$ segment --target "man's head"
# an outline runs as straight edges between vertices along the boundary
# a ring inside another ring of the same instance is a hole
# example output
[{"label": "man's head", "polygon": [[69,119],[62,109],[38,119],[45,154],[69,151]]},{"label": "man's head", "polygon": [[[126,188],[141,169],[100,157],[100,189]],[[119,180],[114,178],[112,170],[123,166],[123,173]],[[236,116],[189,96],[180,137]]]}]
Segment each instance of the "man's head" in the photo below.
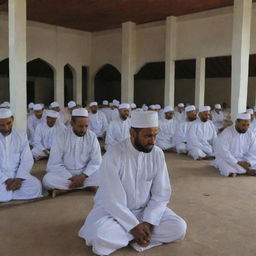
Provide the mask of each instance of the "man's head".
[{"label": "man's head", "polygon": [[102,105],[103,108],[108,108],[109,106],[109,102],[107,100],[103,100]]},{"label": "man's head", "polygon": [[43,114],[43,108],[42,104],[35,104],[33,107],[35,117],[38,119],[41,119]]},{"label": "man's head", "polygon": [[210,112],[211,108],[208,106],[202,106],[204,107],[200,107],[199,110],[199,116],[201,121],[204,122],[208,121],[210,118],[211,114]]},{"label": "man's head", "polygon": [[78,137],[83,137],[86,133],[89,125],[88,112],[87,110],[83,108],[78,108],[80,109],[75,109],[72,111],[72,115],[71,124],[73,131]]},{"label": "man's head", "polygon": [[90,110],[93,114],[96,114],[98,110],[98,103],[96,102],[92,102],[89,104]]},{"label": "man's head", "polygon": [[150,153],[152,150],[155,144],[157,135],[159,130],[158,125],[158,114],[155,112],[148,111],[150,112],[138,111],[140,112],[134,112],[132,113],[131,122],[131,127],[132,127],[130,131],[131,137],[131,141],[134,147],[139,151],[146,153]]},{"label": "man's head", "polygon": [[126,103],[122,103],[124,104],[120,104],[119,107],[119,113],[120,119],[124,121],[125,120],[127,119],[130,113],[130,105]]},{"label": "man's head", "polygon": [[179,103],[178,106],[178,112],[181,113],[184,111],[185,107],[183,103]]},{"label": "man's head", "polygon": [[0,109],[0,133],[4,136],[8,136],[12,131],[13,123],[14,119],[12,113],[9,109]]},{"label": "man's head", "polygon": [[238,131],[236,132],[242,133],[246,133],[249,128],[251,122],[251,118],[250,114],[246,113],[244,114],[238,114],[237,117],[235,125],[236,130]]},{"label": "man's head", "polygon": [[58,112],[60,111],[60,106],[58,102],[52,102],[50,105],[50,109],[55,111]]},{"label": "man's head", "polygon": [[219,104],[215,104],[214,108],[217,114],[218,112],[218,115],[221,111],[221,105]]},{"label": "man's head", "polygon": [[137,107],[135,103],[133,103],[130,105],[131,109],[131,110],[135,110]]},{"label": "man's head", "polygon": [[53,127],[55,124],[59,115],[57,111],[52,110],[48,110],[46,115],[47,115],[46,121],[48,126],[51,127]]},{"label": "man's head", "polygon": [[254,113],[253,109],[247,109],[246,113],[250,114],[251,118],[251,121],[253,121],[254,117]]},{"label": "man's head", "polygon": [[169,120],[173,118],[174,114],[174,110],[173,107],[169,106],[166,106],[164,109],[165,119]]},{"label": "man's head", "polygon": [[190,105],[186,107],[185,110],[187,116],[187,120],[189,121],[193,121],[196,120],[197,116],[196,109],[194,105]]},{"label": "man's head", "polygon": [[72,113],[73,110],[77,108],[77,104],[73,101],[69,101],[67,105],[68,107],[69,112]]}]

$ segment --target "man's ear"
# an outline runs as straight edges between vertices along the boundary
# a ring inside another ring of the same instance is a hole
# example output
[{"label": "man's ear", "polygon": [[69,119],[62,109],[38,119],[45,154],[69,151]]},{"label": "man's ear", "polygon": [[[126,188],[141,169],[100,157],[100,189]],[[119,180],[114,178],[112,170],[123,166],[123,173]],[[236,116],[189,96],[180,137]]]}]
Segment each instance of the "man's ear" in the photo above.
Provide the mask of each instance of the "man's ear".
[{"label": "man's ear", "polygon": [[136,131],[132,128],[130,128],[130,134],[132,138],[135,138],[136,134]]},{"label": "man's ear", "polygon": [[14,116],[11,117],[12,121],[14,121]]}]

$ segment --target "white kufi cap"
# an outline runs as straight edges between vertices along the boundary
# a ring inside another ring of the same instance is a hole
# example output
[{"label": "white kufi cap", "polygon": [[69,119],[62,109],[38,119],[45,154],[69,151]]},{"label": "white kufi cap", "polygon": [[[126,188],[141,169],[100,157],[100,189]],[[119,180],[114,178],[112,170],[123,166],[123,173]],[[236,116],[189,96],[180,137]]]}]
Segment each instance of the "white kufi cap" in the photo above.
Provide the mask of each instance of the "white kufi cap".
[{"label": "white kufi cap", "polygon": [[52,110],[48,110],[46,114],[47,117],[56,118],[58,118],[59,114],[57,111]]},{"label": "white kufi cap", "polygon": [[215,104],[215,109],[221,109],[221,105],[219,104]]},{"label": "white kufi cap", "polygon": [[33,110],[42,110],[43,108],[42,104],[35,104],[34,103]]},{"label": "white kufi cap", "polygon": [[68,108],[72,108],[76,106],[76,103],[73,101],[69,101],[67,105],[68,105]]},{"label": "white kufi cap", "polygon": [[72,112],[72,116],[75,117],[88,117],[88,111],[84,108],[80,108],[78,109],[74,109]]},{"label": "white kufi cap", "polygon": [[147,111],[149,112],[139,111],[133,111],[131,115],[131,127],[136,128],[144,128],[157,127],[159,126],[158,121],[158,114],[157,112]]},{"label": "white kufi cap", "polygon": [[179,107],[184,107],[185,105],[183,103],[179,103],[178,106]]},{"label": "white kufi cap", "polygon": [[120,104],[118,108],[121,109],[129,109],[130,107],[131,106],[127,103],[124,103]]},{"label": "white kufi cap", "polygon": [[203,106],[199,108],[199,113],[207,111],[210,111],[211,109],[211,107],[209,106]]},{"label": "white kufi cap", "polygon": [[60,107],[59,103],[55,101],[56,102],[52,102],[50,105],[51,108]]},{"label": "white kufi cap", "polygon": [[194,105],[190,105],[185,108],[185,112],[188,112],[196,110],[195,106]]},{"label": "white kufi cap", "polygon": [[0,119],[3,119],[8,118],[12,116],[13,116],[12,111],[8,109],[2,108],[4,109],[0,109]]},{"label": "white kufi cap", "polygon": [[91,102],[89,105],[89,107],[96,106],[98,106],[98,103],[96,102]]},{"label": "white kufi cap", "polygon": [[174,108],[171,106],[165,106],[164,111],[164,113],[171,112],[169,111],[174,111]]},{"label": "white kufi cap", "polygon": [[239,113],[238,115],[237,113],[236,119],[247,120],[251,120],[251,117],[249,113]]}]

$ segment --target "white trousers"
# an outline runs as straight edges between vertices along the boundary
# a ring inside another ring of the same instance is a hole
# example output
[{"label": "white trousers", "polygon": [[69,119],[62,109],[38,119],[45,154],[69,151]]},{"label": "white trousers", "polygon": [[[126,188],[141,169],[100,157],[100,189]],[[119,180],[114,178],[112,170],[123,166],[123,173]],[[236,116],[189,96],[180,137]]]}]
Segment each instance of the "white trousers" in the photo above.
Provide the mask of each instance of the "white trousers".
[{"label": "white trousers", "polygon": [[[94,253],[98,255],[108,255],[119,249],[128,245],[135,238],[127,231],[101,207],[95,207],[90,213],[86,219],[86,220],[79,232],[80,237],[86,240],[86,245],[91,246]],[[176,242],[180,240],[184,239],[187,227],[186,222],[182,218],[177,215],[170,209],[166,208],[159,225],[153,227],[153,230],[151,244],[146,248],[141,247],[137,245],[135,249],[139,251],[145,250],[164,243]]]},{"label": "white trousers", "polygon": [[215,155],[213,153],[209,154],[207,152],[207,154],[203,151],[201,149],[197,148],[194,147],[194,148],[189,149],[188,154],[188,155],[192,156],[193,159],[196,160],[200,158],[204,158],[205,157],[208,155],[213,156]]},{"label": "white trousers", "polygon": [[[71,181],[66,177],[60,173],[56,172],[49,172],[44,176],[43,181],[43,183],[44,187],[48,190],[58,189],[69,190],[69,186],[71,183]],[[99,186],[99,175],[97,170],[96,172],[91,175],[87,178],[85,180],[83,186],[78,189],[81,189],[92,186]]]},{"label": "white trousers", "polygon": [[187,145],[187,144],[183,142],[181,143],[180,143],[176,145],[176,149],[177,153],[180,153],[178,154],[183,153],[187,153],[188,152]]},{"label": "white trousers", "polygon": [[0,202],[7,202],[13,200],[22,200],[33,199],[37,198],[42,197],[42,186],[40,181],[32,175],[28,174],[27,178],[23,181],[21,186],[20,189],[13,191],[7,191],[5,183],[0,184]]}]

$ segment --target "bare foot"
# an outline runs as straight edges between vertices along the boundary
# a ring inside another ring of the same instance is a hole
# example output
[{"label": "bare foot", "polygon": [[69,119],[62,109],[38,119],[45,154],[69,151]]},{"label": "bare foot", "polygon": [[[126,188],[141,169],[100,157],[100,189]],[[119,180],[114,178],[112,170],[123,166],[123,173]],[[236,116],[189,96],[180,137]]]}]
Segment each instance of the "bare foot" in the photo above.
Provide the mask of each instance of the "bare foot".
[{"label": "bare foot", "polygon": [[52,192],[52,198],[55,198],[57,195],[67,192],[68,190],[54,189]]},{"label": "bare foot", "polygon": [[230,172],[229,177],[233,177],[233,178],[237,176],[237,174],[235,173],[231,173]]},{"label": "bare foot", "polygon": [[256,170],[250,169],[248,170],[247,170],[246,174],[253,176],[255,176],[256,174]]},{"label": "bare foot", "polygon": [[87,187],[83,190],[96,193],[98,189],[98,186],[90,186],[88,187]]}]

